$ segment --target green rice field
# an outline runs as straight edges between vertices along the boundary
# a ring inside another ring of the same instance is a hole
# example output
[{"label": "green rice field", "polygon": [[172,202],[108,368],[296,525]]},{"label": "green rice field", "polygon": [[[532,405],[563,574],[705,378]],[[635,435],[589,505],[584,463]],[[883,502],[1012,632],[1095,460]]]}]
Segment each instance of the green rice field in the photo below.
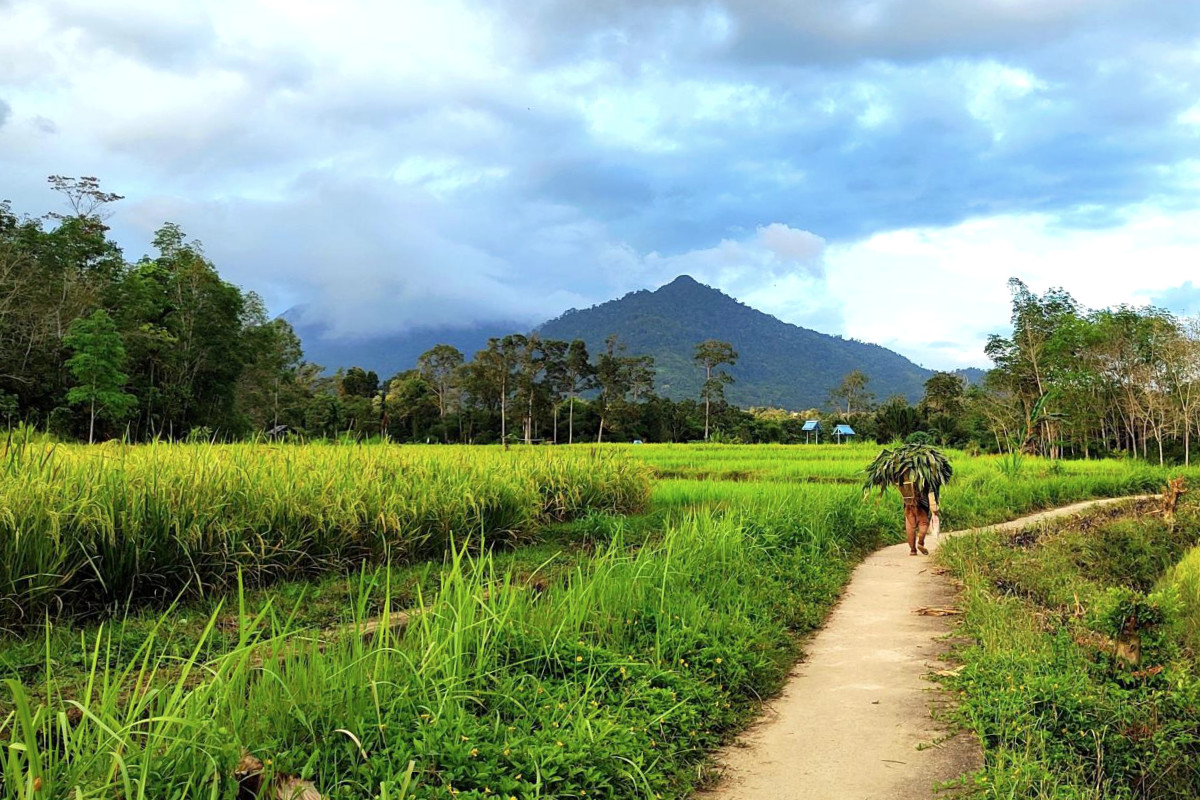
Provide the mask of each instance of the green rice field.
[{"label": "green rice field", "polygon": [[[873,446],[606,445],[549,448],[364,445],[166,445],[86,447],[29,442],[8,447],[0,474],[0,622],[7,631],[0,641],[0,737],[5,745],[0,798],[236,798],[247,789],[238,767],[249,753],[263,762],[263,781],[308,780],[327,798],[684,798],[711,779],[709,754],[755,717],[761,699],[779,690],[808,633],[820,625],[861,556],[903,534],[899,495],[862,496],[862,470],[879,449]],[[957,477],[942,497],[944,528],[970,528],[1076,500],[1157,490],[1168,472],[1133,461],[1018,461],[951,453]]]}]

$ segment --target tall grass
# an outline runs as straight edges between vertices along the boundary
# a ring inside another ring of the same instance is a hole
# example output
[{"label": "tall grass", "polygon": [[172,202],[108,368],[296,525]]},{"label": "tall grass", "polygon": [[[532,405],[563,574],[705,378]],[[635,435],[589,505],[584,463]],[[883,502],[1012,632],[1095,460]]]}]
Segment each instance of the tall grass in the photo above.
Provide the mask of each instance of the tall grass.
[{"label": "tall grass", "polygon": [[11,446],[0,461],[0,625],[13,626],[59,610],[86,612],[148,600],[223,592],[239,572],[250,585],[317,574],[359,563],[402,562],[441,555],[453,537],[484,536],[488,542],[513,541],[549,521],[570,519],[585,512],[633,513],[641,510],[650,498],[647,469],[616,453],[593,450],[518,450],[368,446],[165,445],[81,447],[29,443]]},{"label": "tall grass", "polygon": [[246,619],[239,646],[208,663],[178,662],[158,654],[153,640],[142,645],[136,658],[114,658],[112,639],[102,630],[80,648],[93,677],[78,697],[62,693],[48,664],[44,703],[15,681],[7,686],[14,712],[0,728],[8,747],[1,792],[3,797],[210,797],[235,795],[234,770],[244,750],[270,761],[267,770],[309,778],[331,798],[400,796],[437,797],[681,797],[695,781],[691,766],[745,720],[756,698],[780,687],[796,650],[788,629],[810,629],[835,596],[850,564],[818,540],[798,543],[783,520],[746,525],[752,511],[718,520],[698,513],[674,526],[656,543],[631,552],[617,537],[557,588],[537,593],[496,571],[491,556],[470,558],[455,550],[438,590],[401,636],[384,624],[373,638],[347,633],[327,643],[290,636],[287,628],[264,632],[258,619]]},{"label": "tall grass", "polygon": [[1187,647],[1200,659],[1200,546],[1194,548],[1163,576],[1160,587],[1172,589],[1179,606],[1176,618],[1180,634]]},{"label": "tall grass", "polygon": [[[899,497],[863,501],[860,470],[874,453],[870,447],[757,448],[583,447],[546,451],[451,448],[231,447],[69,449],[49,455],[29,485],[41,494],[37,524],[79,531],[78,521],[50,510],[91,508],[74,497],[97,497],[135,520],[151,519],[129,498],[179,512],[162,538],[198,539],[195,552],[236,552],[264,531],[286,544],[267,562],[229,557],[201,583],[191,567],[172,573],[175,584],[192,580],[210,592],[230,587],[239,567],[251,582],[373,558],[395,563],[447,552],[446,563],[403,634],[384,623],[369,637],[340,629],[317,635],[294,626],[287,608],[250,612],[241,595],[226,601],[240,621],[235,643],[213,643],[231,615],[219,607],[187,655],[165,636],[138,637],[131,653],[117,625],[94,627],[70,658],[48,644],[38,687],[9,680],[0,737],[6,744],[0,798],[236,797],[234,769],[245,750],[258,755],[271,771],[311,779],[329,798],[648,798],[687,796],[703,774],[704,756],[750,718],[759,699],[779,689],[797,652],[796,635],[819,625],[860,556],[902,532]],[[942,496],[948,525],[988,524],[1049,504],[1144,488],[1153,475],[1127,463],[1052,469],[1034,459],[1017,481],[1005,480],[994,462],[956,457],[959,480]],[[589,541],[563,569],[504,571],[479,539],[506,538],[541,521],[581,516]],[[629,546],[621,515],[646,504],[646,469],[640,461],[690,477],[659,481],[653,494],[658,533]],[[369,609],[389,610],[398,588],[387,567],[365,575],[346,612],[364,629]],[[362,547],[363,529],[388,531],[386,547]],[[88,584],[79,576],[71,589],[48,595],[75,604]],[[65,660],[86,664],[86,677],[59,678]],[[838,480],[807,481],[805,470]],[[99,484],[86,478],[122,474]],[[69,489],[50,485],[67,475]],[[738,480],[702,479],[733,473]],[[95,519],[124,519],[106,511]]]},{"label": "tall grass", "polygon": [[[1140,515],[1119,514],[1110,509],[1016,533],[989,532],[951,539],[938,555],[965,585],[963,633],[975,642],[958,651],[964,664],[947,679],[962,697],[957,716],[978,735],[984,746],[984,770],[975,777],[975,788],[986,798],[1021,797],[1090,800],[1097,798],[1194,798],[1200,795],[1200,691],[1195,650],[1180,649],[1179,627],[1194,632],[1197,606],[1176,605],[1162,589],[1173,588],[1181,599],[1196,588],[1194,555],[1168,569],[1196,540],[1200,518],[1195,509],[1181,508],[1176,525],[1155,514],[1153,504],[1142,504]],[[1140,639],[1139,662],[1132,666],[1117,656],[1116,639],[1127,634],[1131,619]]]}]

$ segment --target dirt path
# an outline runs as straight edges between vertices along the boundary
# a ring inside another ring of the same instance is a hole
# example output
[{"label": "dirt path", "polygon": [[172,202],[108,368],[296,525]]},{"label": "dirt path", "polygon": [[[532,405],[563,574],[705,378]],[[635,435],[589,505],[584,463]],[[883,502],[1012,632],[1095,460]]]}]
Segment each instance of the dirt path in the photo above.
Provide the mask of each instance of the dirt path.
[{"label": "dirt path", "polygon": [[[942,667],[943,637],[953,628],[949,617],[916,615],[917,608],[950,606],[955,600],[951,581],[933,572],[929,558],[909,556],[906,544],[885,548],[869,556],[856,570],[838,606],[807,649],[807,655],[781,694],[767,705],[763,719],[720,757],[726,775],[715,789],[697,794],[698,800],[865,800],[869,799],[912,800],[943,796],[953,792],[936,793],[933,787],[979,768],[981,756],[977,743],[966,733],[947,738],[946,728],[932,717],[931,709],[947,699],[924,675]],[[998,529],[1012,529],[1130,498],[1079,503],[993,526]]]}]

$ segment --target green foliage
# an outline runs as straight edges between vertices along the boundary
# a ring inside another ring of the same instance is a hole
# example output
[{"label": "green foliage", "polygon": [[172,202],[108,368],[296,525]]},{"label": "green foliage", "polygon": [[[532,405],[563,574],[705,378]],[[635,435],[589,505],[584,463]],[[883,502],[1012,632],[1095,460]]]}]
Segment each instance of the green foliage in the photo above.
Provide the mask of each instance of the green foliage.
[{"label": "green foliage", "polygon": [[288,324],[268,320],[260,299],[222,280],[198,243],[188,240],[178,226],[168,222],[153,237],[157,255],[129,263],[108,236],[104,206],[122,198],[100,189],[96,178],[51,177],[51,186],[67,200],[69,212],[37,217],[17,218],[6,204],[0,204],[0,293],[12,308],[0,317],[0,391],[17,397],[16,415],[66,435],[79,436],[80,428],[67,410],[70,405],[86,407],[93,436],[95,420],[121,423],[134,439],[182,437],[195,426],[207,426],[227,437],[275,426],[306,389],[298,385],[299,345]]},{"label": "green foliage", "polygon": [[1138,636],[1141,662],[1137,665],[1143,670],[1168,663],[1178,654],[1178,648],[1167,623],[1177,610],[1174,599],[1169,592],[1149,595],[1126,586],[1108,586],[1097,598],[1088,618],[1089,627],[1114,639],[1129,635]]},{"label": "green foliage", "polygon": [[1200,399],[1196,377],[1200,362],[1200,329],[1156,307],[1085,310],[1062,288],[1054,288],[1039,297],[1018,279],[1011,279],[1013,335],[990,337],[985,351],[995,364],[986,381],[987,390],[975,407],[999,446],[1053,456],[1124,451],[1165,462],[1172,455],[1187,463]]},{"label": "green foliage", "polygon": [[892,487],[896,487],[903,483],[913,482],[918,496],[940,492],[953,476],[953,468],[948,459],[943,453],[927,444],[910,443],[882,450],[866,469],[867,479],[863,490],[879,489],[881,493]]},{"label": "green foliage", "polygon": [[83,405],[89,409],[89,443],[94,439],[94,426],[98,415],[113,421],[124,419],[136,404],[136,398],[123,390],[129,378],[122,370],[127,357],[119,334],[112,320],[104,310],[97,310],[87,317],[75,320],[63,340],[63,345],[73,352],[66,365],[77,384],[67,392],[67,401],[72,405]]},{"label": "green foliage", "polygon": [[904,439],[911,434],[921,429],[924,424],[924,420],[919,410],[909,405],[903,397],[892,397],[879,407],[875,415],[875,439],[881,444]]},{"label": "green foliage", "polygon": [[723,365],[733,365],[738,360],[738,354],[729,343],[712,339],[708,339],[695,345],[694,360],[704,370],[705,378],[701,388],[700,397],[705,406],[704,433],[705,441],[710,438],[711,405],[716,404],[720,405],[725,403],[724,386],[734,383],[734,379],[725,371],[719,368]]},{"label": "green foliage", "polygon": [[[1120,510],[1106,509],[1067,524],[1006,534],[986,532],[947,542],[939,553],[966,586],[965,632],[976,642],[959,653],[965,664],[950,683],[965,694],[959,717],[985,742],[985,766],[975,783],[986,797],[1077,798],[1191,798],[1200,793],[1200,776],[1194,768],[1200,757],[1200,679],[1195,651],[1181,652],[1178,632],[1182,609],[1173,580],[1150,592],[1152,564],[1160,571],[1182,553],[1200,530],[1200,517],[1193,508],[1181,513],[1175,526],[1147,513],[1123,519]],[[1118,640],[1140,645],[1138,664],[1115,655]]]},{"label": "green foliage", "polygon": [[0,417],[4,418],[6,428],[11,425],[14,416],[18,413],[19,407],[19,402],[17,396],[0,390]]},{"label": "green foliage", "polygon": [[846,406],[845,414],[851,415],[856,409],[861,412],[866,410],[874,401],[874,394],[865,390],[870,381],[869,377],[859,369],[855,369],[843,377],[839,385],[830,392],[830,400],[836,407],[839,402],[844,402]]},{"label": "green foliage", "polygon": [[1164,575],[1159,584],[1159,590],[1172,593],[1178,605],[1178,612],[1174,618],[1179,640],[1196,656],[1200,658],[1200,545],[1190,551],[1173,567]]},{"label": "green foliage", "polygon": [[[266,574],[243,565],[244,582],[205,583],[203,599],[190,592],[165,614],[87,621],[79,594],[63,595],[64,615],[0,641],[0,676],[12,679],[0,697],[0,736],[7,745],[0,796],[17,797],[41,777],[40,796],[133,797],[145,785],[157,796],[236,796],[232,770],[245,749],[265,759],[271,771],[309,777],[327,797],[486,797],[687,797],[705,773],[704,757],[750,719],[789,673],[801,636],[822,622],[860,555],[898,536],[894,502],[862,502],[861,465],[875,450],[864,445],[789,447],[729,445],[484,449],[363,445],[219,445],[25,449],[0,478],[7,508],[81,526],[85,509],[106,549],[99,564],[154,562],[153,584],[164,565],[206,562],[206,546],[233,561],[254,550]],[[1031,469],[1048,471],[1013,482],[999,480],[994,458],[962,459],[946,494],[948,527],[993,523],[1023,511],[1099,494],[1123,493],[1162,474],[1130,462],[1073,462],[1051,475],[1046,461],[1031,456]],[[188,559],[164,557],[165,545],[149,537],[123,554],[114,518],[147,527],[158,509],[166,536],[185,524],[196,533]],[[378,569],[340,575],[326,547],[368,544],[385,527],[390,548]],[[289,559],[319,558],[320,582],[287,582]],[[509,551],[479,548],[478,530],[491,542],[517,530],[522,544],[537,530],[543,539]],[[648,467],[660,474],[649,516],[622,515],[644,503]],[[81,498],[63,514],[44,514],[47,498]],[[0,537],[0,541],[47,547],[54,536]],[[395,610],[421,609],[402,630],[389,624]],[[35,565],[20,575],[70,575],[54,565]],[[420,530],[436,530],[424,551],[411,549]],[[30,466],[44,458],[65,487]]]},{"label": "green foliage", "polygon": [[905,444],[931,446],[935,443],[933,436],[924,431],[915,431],[907,436],[904,440]]}]

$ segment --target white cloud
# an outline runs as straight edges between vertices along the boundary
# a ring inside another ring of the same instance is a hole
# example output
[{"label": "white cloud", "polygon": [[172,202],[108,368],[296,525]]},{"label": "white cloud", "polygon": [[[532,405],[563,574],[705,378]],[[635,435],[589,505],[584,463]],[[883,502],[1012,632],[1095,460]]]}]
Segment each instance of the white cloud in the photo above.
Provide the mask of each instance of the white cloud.
[{"label": "white cloud", "polygon": [[845,300],[845,335],[889,346],[930,367],[987,366],[982,350],[988,334],[1008,331],[1011,305],[1006,279],[1018,276],[1038,293],[1059,285],[1087,307],[1098,308],[1124,303],[1143,305],[1149,297],[1194,278],[1200,246],[1200,211],[1169,213],[1150,205],[1127,208],[1125,224],[1103,230],[1064,229],[1058,216],[1047,214],[1015,214],[976,219],[943,228],[914,228],[878,234],[858,242],[832,245],[827,249],[828,292]]},{"label": "white cloud", "polygon": [[170,218],[204,241],[224,275],[265,295],[275,310],[304,301],[341,333],[390,332],[420,324],[538,319],[689,273],[789,321],[891,345],[932,365],[979,364],[982,335],[1007,323],[1006,277],[1023,275],[1037,288],[1060,282],[1087,303],[1102,304],[1185,283],[1194,248],[1200,169],[1194,159],[1199,18],[1181,5],[1112,0],[844,0],[752,0],[599,3],[349,0],[202,0],[182,8],[148,0],[0,0],[0,161],[6,193],[18,211],[39,214],[54,205],[45,188],[46,174],[95,175],[126,197],[111,222],[131,257],[145,251],[153,228]]}]

